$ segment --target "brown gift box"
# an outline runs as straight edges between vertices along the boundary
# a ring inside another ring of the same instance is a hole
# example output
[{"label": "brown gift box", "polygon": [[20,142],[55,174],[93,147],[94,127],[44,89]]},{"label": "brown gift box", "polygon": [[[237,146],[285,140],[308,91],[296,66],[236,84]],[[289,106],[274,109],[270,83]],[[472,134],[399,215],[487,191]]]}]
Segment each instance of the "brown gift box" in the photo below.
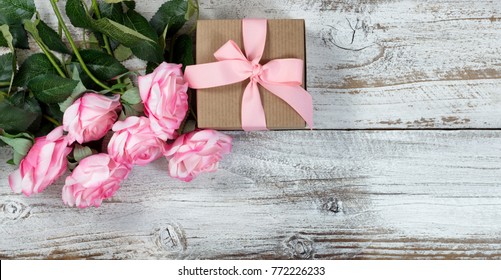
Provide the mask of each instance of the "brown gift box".
[{"label": "brown gift box", "polygon": [[[197,90],[197,114],[198,128],[212,128],[222,130],[241,130],[241,110],[243,93],[249,81],[249,79],[239,83],[213,88]],[[305,29],[304,20],[291,19],[267,20],[267,37],[264,52],[260,64],[263,65],[272,59],[295,58],[305,60]],[[242,35],[242,20],[199,20],[197,24],[197,39],[196,56],[197,64],[216,62],[213,54],[231,38],[245,53]],[[285,102],[259,85],[260,94],[266,117],[266,121],[268,129],[305,129],[305,122],[296,111]],[[303,87],[305,87],[305,78],[303,78]],[[306,78],[306,67],[304,76]]]}]

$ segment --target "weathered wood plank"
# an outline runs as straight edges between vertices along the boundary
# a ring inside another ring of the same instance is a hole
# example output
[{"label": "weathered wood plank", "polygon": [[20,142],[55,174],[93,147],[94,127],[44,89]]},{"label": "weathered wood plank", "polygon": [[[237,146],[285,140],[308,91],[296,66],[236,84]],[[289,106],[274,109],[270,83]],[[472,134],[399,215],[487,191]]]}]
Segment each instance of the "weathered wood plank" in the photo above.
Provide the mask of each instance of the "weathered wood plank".
[{"label": "weathered wood plank", "polygon": [[[308,86],[314,97],[316,127],[321,129],[340,128],[501,128],[501,100],[499,93],[501,82],[501,2],[494,0],[469,1],[453,0],[427,1],[411,0],[350,1],[314,0],[263,1],[259,0],[215,1],[201,0],[201,18],[232,18],[255,17],[278,18],[305,18],[307,23]],[[138,3],[137,8],[150,18],[164,0],[155,0]],[[55,18],[50,16],[48,1],[36,1],[43,16],[55,27]],[[143,64],[132,60],[129,65],[141,68]]]},{"label": "weathered wood plank", "polygon": [[346,132],[324,131],[232,133],[235,138],[234,152],[223,161],[217,173],[207,174],[188,184],[170,178],[165,174],[166,162],[162,160],[148,166],[135,168],[130,178],[114,198],[98,209],[77,210],[63,206],[60,197],[62,180],[42,194],[29,198],[10,193],[5,177],[13,168],[4,163],[9,155],[6,149],[0,149],[0,258],[174,258],[203,259],[236,258],[241,259],[286,258],[343,259],[349,258],[438,259],[474,258],[501,259],[501,184],[501,137],[497,131],[356,131]]}]

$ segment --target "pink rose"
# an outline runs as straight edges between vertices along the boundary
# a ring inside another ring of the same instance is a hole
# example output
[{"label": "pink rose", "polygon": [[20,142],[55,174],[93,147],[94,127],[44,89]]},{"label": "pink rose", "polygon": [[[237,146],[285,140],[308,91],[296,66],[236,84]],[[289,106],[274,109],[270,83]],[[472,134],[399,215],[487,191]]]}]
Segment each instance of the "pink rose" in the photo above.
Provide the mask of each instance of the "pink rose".
[{"label": "pink rose", "polygon": [[212,172],[217,170],[218,163],[221,159],[223,155],[231,152],[232,144],[232,138],[215,130],[201,130],[182,135],[176,139],[165,155],[169,160],[168,168],[170,176],[189,182],[201,172]]},{"label": "pink rose", "polygon": [[42,192],[46,187],[50,185],[63,174],[67,167],[67,161],[66,156],[72,151],[68,145],[68,141],[63,134],[63,127],[58,127],[46,136],[35,139],[35,143],[30,150],[27,155],[20,163],[19,169],[10,174],[9,179],[9,184],[12,190],[16,193],[24,193],[27,197],[34,193]]},{"label": "pink rose", "polygon": [[150,120],[145,117],[128,117],[126,120],[117,122],[113,127],[114,133],[108,145],[108,153],[112,159],[119,163],[123,163],[139,165],[145,165],[161,157],[165,150],[166,143],[157,137],[150,127]]},{"label": "pink rose", "polygon": [[129,165],[121,165],[111,159],[109,155],[105,154],[96,154],[83,159],[75,169],[71,175],[66,178],[65,186],[63,187],[62,196],[64,203],[70,206],[76,206],[80,208],[85,208],[91,206],[97,207],[101,205],[102,200],[106,199],[114,195],[116,191],[120,188],[120,183],[126,179],[131,169]]},{"label": "pink rose", "polygon": [[150,118],[152,130],[156,133],[157,137],[165,141],[168,139],[173,139],[177,136],[176,131],[184,119],[188,109],[188,97],[187,93],[188,87],[183,77],[181,69],[182,65],[170,64],[164,62],[160,65],[151,73],[147,75],[138,77],[138,85],[141,98],[144,104],[145,114]]},{"label": "pink rose", "polygon": [[120,95],[115,95],[110,98],[101,94],[91,93],[87,93],[78,99],[65,111],[63,119],[63,127],[68,133],[68,138],[70,145],[75,141],[83,145],[83,143],[100,139],[109,131],[117,119],[118,117],[118,112],[121,106],[120,101]]}]

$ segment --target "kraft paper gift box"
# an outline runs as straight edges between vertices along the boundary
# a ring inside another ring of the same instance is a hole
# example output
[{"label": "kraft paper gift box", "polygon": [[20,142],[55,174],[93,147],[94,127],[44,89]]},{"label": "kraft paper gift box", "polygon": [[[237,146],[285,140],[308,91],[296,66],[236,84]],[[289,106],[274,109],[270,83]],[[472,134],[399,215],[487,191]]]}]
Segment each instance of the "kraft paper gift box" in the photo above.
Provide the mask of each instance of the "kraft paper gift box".
[{"label": "kraft paper gift box", "polygon": [[[242,108],[242,98],[245,88],[249,83],[249,79],[241,82],[212,88],[198,89],[196,93],[197,107],[197,120],[199,128],[210,128],[222,130],[242,130],[241,112]],[[305,24],[303,19],[280,19],[276,20],[267,20],[267,32],[265,46],[260,64],[263,65],[274,59],[296,58],[304,61],[304,71],[302,85],[305,89],[306,79],[305,34]],[[218,49],[230,40],[234,41],[245,54],[243,41],[242,20],[199,20],[197,25],[196,50],[196,60],[197,64],[216,62],[214,54]],[[259,90],[266,119],[266,128],[271,129],[305,129],[305,121],[291,106],[281,99],[259,85]]]}]

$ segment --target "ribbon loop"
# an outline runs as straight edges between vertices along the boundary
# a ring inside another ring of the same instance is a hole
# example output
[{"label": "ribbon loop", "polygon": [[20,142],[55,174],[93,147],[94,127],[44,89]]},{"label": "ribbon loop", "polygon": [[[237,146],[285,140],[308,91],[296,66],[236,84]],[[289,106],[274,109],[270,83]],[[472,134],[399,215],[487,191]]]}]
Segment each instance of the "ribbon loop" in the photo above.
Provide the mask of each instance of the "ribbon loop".
[{"label": "ribbon loop", "polygon": [[238,46],[233,40],[230,40],[221,47],[214,53],[214,57],[219,61],[230,60],[238,60],[247,61],[246,57]]},{"label": "ribbon loop", "polygon": [[240,82],[250,78],[250,82],[245,89],[242,99],[242,128],[247,131],[254,130],[267,130],[264,110],[259,92],[258,83],[266,89],[289,104],[305,121],[309,127],[314,127],[312,118],[313,112],[311,95],[301,87],[303,80],[304,62],[299,59],[275,59],[264,65],[259,64],[263,54],[266,41],[267,21],[258,19],[244,19],[242,23],[244,44],[246,56],[234,41],[230,40],[213,54],[219,62],[188,66],[185,71],[185,78],[191,88],[199,89],[216,87]]},{"label": "ribbon loop", "polygon": [[197,67],[188,66],[185,70],[185,79],[188,83],[190,87],[195,89],[210,88],[231,84],[243,81],[250,77],[252,73],[252,67],[248,61],[234,60],[226,60],[212,63],[194,65]]},{"label": "ribbon loop", "polygon": [[303,72],[304,67],[303,65],[303,61],[299,59],[275,59],[277,60],[272,60],[263,66],[263,71],[261,77],[262,80],[269,83],[285,84],[290,85],[295,85],[300,86],[303,82],[304,73]]}]

